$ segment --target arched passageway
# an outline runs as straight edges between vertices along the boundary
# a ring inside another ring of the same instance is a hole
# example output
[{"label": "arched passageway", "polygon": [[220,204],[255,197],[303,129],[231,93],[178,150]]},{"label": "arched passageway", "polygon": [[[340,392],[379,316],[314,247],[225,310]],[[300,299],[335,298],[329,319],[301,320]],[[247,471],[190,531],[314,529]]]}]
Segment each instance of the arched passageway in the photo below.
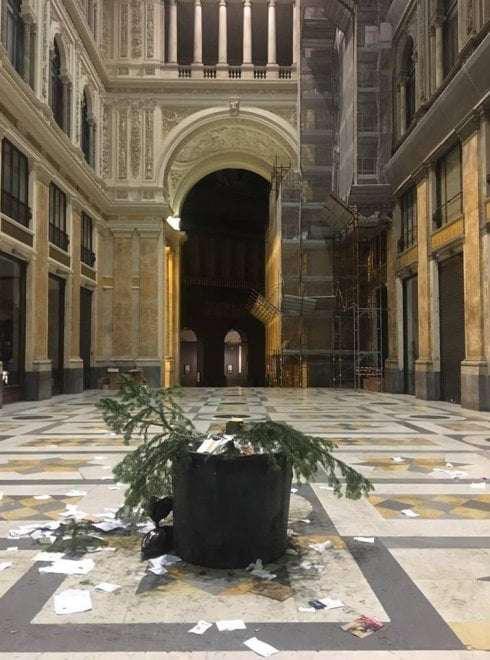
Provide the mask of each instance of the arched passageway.
[{"label": "arched passageway", "polygon": [[[192,328],[200,341],[202,352],[198,384],[209,386],[242,385],[259,386],[264,384],[265,364],[265,330],[263,324],[250,313],[250,300],[255,292],[264,293],[265,234],[268,220],[269,183],[257,174],[246,170],[228,169],[219,171],[205,177],[194,186],[185,199],[181,213],[182,229],[187,233],[187,240],[183,247],[182,270],[182,328]],[[188,342],[182,342],[181,350],[190,356]],[[181,384],[189,384],[187,378],[181,377]]]}]

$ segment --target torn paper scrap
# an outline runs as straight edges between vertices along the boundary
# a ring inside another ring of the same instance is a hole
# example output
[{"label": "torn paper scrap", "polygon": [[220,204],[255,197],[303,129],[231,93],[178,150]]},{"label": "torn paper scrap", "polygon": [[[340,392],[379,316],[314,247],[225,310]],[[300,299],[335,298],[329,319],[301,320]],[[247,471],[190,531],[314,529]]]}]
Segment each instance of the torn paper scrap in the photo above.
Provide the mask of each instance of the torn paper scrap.
[{"label": "torn paper scrap", "polygon": [[121,521],[116,519],[117,520],[108,520],[98,523],[94,523],[94,527],[104,532],[109,532],[118,529],[127,527],[127,525]]},{"label": "torn paper scrap", "polygon": [[32,561],[53,562],[60,560],[64,557],[64,553],[60,552],[47,552],[43,551],[36,554],[32,559]]},{"label": "torn paper scrap", "polygon": [[39,573],[53,573],[71,575],[84,575],[90,572],[95,566],[93,559],[70,560],[68,559],[59,559],[49,566],[44,566],[39,568]]},{"label": "torn paper scrap", "polygon": [[344,607],[344,603],[340,600],[327,597],[325,598],[318,599],[318,602],[322,603],[327,610],[339,608]]},{"label": "torn paper scrap", "polygon": [[334,491],[334,487],[332,486],[321,486],[319,487],[321,490]]},{"label": "torn paper scrap", "polygon": [[0,562],[0,572],[1,572],[12,566],[12,562]]},{"label": "torn paper scrap", "polygon": [[296,488],[291,488],[291,491],[289,491],[293,494],[297,493],[298,491],[298,489]]},{"label": "torn paper scrap", "polygon": [[313,607],[300,607],[297,609],[301,612],[306,612],[313,613],[317,610]]},{"label": "torn paper scrap", "polygon": [[401,513],[407,517],[412,518],[420,517],[420,514],[417,513],[411,509],[404,509],[400,511],[402,512]]},{"label": "torn paper scrap", "polygon": [[253,651],[259,655],[263,657],[268,657],[280,651],[272,646],[253,637],[245,641],[244,644]]},{"label": "torn paper scrap", "polygon": [[86,491],[78,490],[71,490],[66,493],[65,494],[66,497],[82,497],[87,495],[87,493]]},{"label": "torn paper scrap", "polygon": [[92,605],[91,601],[90,592],[86,590],[68,589],[54,596],[54,608],[57,615],[70,614],[84,612],[92,609]]},{"label": "torn paper scrap", "polygon": [[19,546],[11,546],[6,548],[6,552],[9,553],[17,552],[19,548],[17,547]]},{"label": "torn paper scrap", "polygon": [[148,571],[156,575],[163,575],[168,572],[164,565],[163,565],[161,561],[161,557],[156,557],[158,558],[153,558],[149,560],[148,567]]},{"label": "torn paper scrap", "polygon": [[367,537],[361,536],[357,536],[353,538],[355,539],[353,540],[364,543],[368,543],[373,544],[375,540],[374,537]]},{"label": "torn paper scrap", "polygon": [[202,620],[198,622],[195,626],[188,631],[190,633],[201,635],[205,633],[213,624]]},{"label": "torn paper scrap", "polygon": [[311,522],[311,520],[309,519],[300,519],[299,523],[300,522],[301,522],[305,524],[310,524]]},{"label": "torn paper scrap", "polygon": [[368,636],[382,628],[384,624],[373,617],[362,616],[347,624],[341,626],[343,630],[349,632],[353,635],[360,638],[364,638]]},{"label": "torn paper scrap", "polygon": [[44,495],[40,495],[34,496],[34,499],[37,500],[47,500],[51,499],[51,495],[45,494]]},{"label": "torn paper scrap", "polygon": [[396,463],[402,463],[404,462],[404,458],[399,456],[394,456],[396,457],[392,457],[392,461]]},{"label": "torn paper scrap", "polygon": [[324,549],[330,548],[333,546],[332,542],[328,540],[328,541],[321,543],[317,543],[309,544],[309,546],[308,547],[312,549],[321,554],[326,550]]},{"label": "torn paper scrap", "polygon": [[217,627],[220,632],[226,631],[230,631],[246,629],[246,626],[243,620],[221,620],[216,622]]},{"label": "torn paper scrap", "polygon": [[101,582],[94,587],[95,590],[98,591],[109,593],[111,593],[122,588],[118,585],[106,582]]}]

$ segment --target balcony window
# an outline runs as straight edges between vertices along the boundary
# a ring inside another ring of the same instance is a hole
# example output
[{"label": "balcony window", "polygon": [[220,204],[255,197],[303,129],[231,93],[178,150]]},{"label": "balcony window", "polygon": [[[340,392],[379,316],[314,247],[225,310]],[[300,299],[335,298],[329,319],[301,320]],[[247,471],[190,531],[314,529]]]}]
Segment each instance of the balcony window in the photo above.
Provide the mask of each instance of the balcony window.
[{"label": "balcony window", "polygon": [[401,234],[399,242],[399,251],[401,252],[413,246],[417,243],[417,228],[416,189],[414,186],[401,197]]},{"label": "balcony window", "polygon": [[446,0],[444,3],[445,9],[444,13],[443,36],[443,50],[444,72],[444,76],[447,76],[453,68],[458,58],[459,51],[458,34],[458,4],[457,0]]},{"label": "balcony window", "polygon": [[88,164],[92,164],[92,130],[89,112],[89,105],[86,91],[85,90],[82,97],[81,110],[81,148],[85,159]]},{"label": "balcony window", "polygon": [[93,249],[93,221],[91,217],[85,213],[82,213],[81,218],[81,261],[90,267],[94,266],[96,258]]},{"label": "balcony window", "polygon": [[65,251],[68,251],[69,239],[66,229],[66,196],[53,182],[50,186],[49,224],[49,239],[51,243]]},{"label": "balcony window", "polygon": [[3,36],[3,41],[10,61],[18,73],[22,76],[24,75],[24,50],[25,44],[24,25],[24,21],[22,17],[22,4],[21,0],[7,0],[5,12],[2,18],[6,21],[5,29],[2,30]]},{"label": "balcony window", "polygon": [[1,206],[2,213],[13,219],[28,228],[31,216],[31,211],[28,205],[28,182],[29,174],[27,157],[5,138],[2,143],[2,163],[1,186],[2,191]]},{"label": "balcony window", "polygon": [[434,226],[439,227],[451,222],[461,216],[462,212],[462,178],[461,155],[461,146],[458,144],[437,162],[436,169],[436,193],[437,207],[434,213]]}]

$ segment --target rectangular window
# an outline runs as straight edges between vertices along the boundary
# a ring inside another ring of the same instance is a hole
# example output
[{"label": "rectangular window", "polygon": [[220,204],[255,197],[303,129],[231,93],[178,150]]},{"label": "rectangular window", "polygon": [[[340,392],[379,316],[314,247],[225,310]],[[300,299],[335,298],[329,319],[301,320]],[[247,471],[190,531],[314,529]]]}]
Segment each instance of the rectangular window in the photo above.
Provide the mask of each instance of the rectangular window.
[{"label": "rectangular window", "polygon": [[443,46],[444,68],[444,76],[447,76],[453,68],[458,58],[459,53],[458,32],[458,4],[457,0],[450,0],[446,2],[446,10],[443,31]]},{"label": "rectangular window", "polygon": [[462,213],[462,178],[461,155],[461,146],[459,144],[454,147],[444,156],[438,160],[436,167],[436,193],[437,207],[435,211],[433,220],[436,227],[440,227],[460,217]]},{"label": "rectangular window", "polygon": [[49,239],[51,243],[66,251],[68,250],[69,240],[66,228],[66,196],[55,184],[51,183],[50,188],[49,221]]},{"label": "rectangular window", "polygon": [[401,252],[413,246],[417,243],[417,227],[416,188],[414,186],[401,197],[401,234],[399,244],[399,251]]},{"label": "rectangular window", "polygon": [[81,218],[81,261],[91,267],[93,267],[95,263],[95,254],[93,250],[93,221],[91,217],[85,213],[82,213]]},{"label": "rectangular window", "polygon": [[1,209],[3,213],[28,228],[31,215],[31,211],[28,205],[28,182],[29,174],[27,157],[5,138],[2,143],[2,171],[1,182],[2,194]]},{"label": "rectangular window", "polygon": [[24,73],[24,24],[21,12],[21,4],[20,0],[6,0],[6,9],[3,18],[6,23],[5,28],[2,30],[4,43],[9,59],[16,71],[22,76]]}]

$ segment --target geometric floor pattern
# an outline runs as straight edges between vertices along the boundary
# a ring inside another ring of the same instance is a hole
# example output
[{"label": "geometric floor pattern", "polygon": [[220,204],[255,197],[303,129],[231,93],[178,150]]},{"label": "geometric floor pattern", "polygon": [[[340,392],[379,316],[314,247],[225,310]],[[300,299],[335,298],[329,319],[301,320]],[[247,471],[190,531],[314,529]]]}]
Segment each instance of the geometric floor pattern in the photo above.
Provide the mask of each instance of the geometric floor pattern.
[{"label": "geometric floor pattern", "polygon": [[[268,569],[278,577],[269,582],[255,578],[245,571],[214,571],[181,563],[171,567],[165,577],[149,574],[139,556],[139,540],[114,534],[106,537],[110,549],[93,554],[94,570],[83,576],[38,573],[42,565],[33,559],[42,547],[28,538],[12,538],[9,531],[24,524],[59,520],[66,507],[77,504],[89,519],[122,504],[125,486],[113,482],[112,469],[129,450],[120,437],[107,430],[94,404],[104,393],[93,391],[75,396],[59,396],[45,402],[12,404],[0,410],[0,565],[9,564],[0,571],[0,658],[60,658],[167,658],[171,660],[238,660],[256,657],[242,642],[254,636],[278,649],[277,658],[341,660],[490,658],[490,415],[439,402],[425,402],[406,396],[348,390],[236,388],[220,389],[182,389],[179,403],[199,431],[220,429],[229,417],[282,420],[304,431],[335,442],[338,456],[371,479],[376,490],[361,502],[335,498],[321,470],[311,483],[302,485],[291,495],[290,526],[293,533],[288,554]],[[67,588],[90,590],[93,609],[79,614],[57,615],[54,611],[54,596]],[[243,619],[247,629],[220,633],[215,626],[200,637],[187,632],[198,620]],[[341,628],[359,615],[374,616],[385,626],[362,640]],[[344,604],[341,608],[310,611],[309,600],[326,597],[337,598]],[[113,582],[121,587],[114,593],[95,592],[96,583]],[[310,546],[329,540],[332,546],[320,554]]]}]

